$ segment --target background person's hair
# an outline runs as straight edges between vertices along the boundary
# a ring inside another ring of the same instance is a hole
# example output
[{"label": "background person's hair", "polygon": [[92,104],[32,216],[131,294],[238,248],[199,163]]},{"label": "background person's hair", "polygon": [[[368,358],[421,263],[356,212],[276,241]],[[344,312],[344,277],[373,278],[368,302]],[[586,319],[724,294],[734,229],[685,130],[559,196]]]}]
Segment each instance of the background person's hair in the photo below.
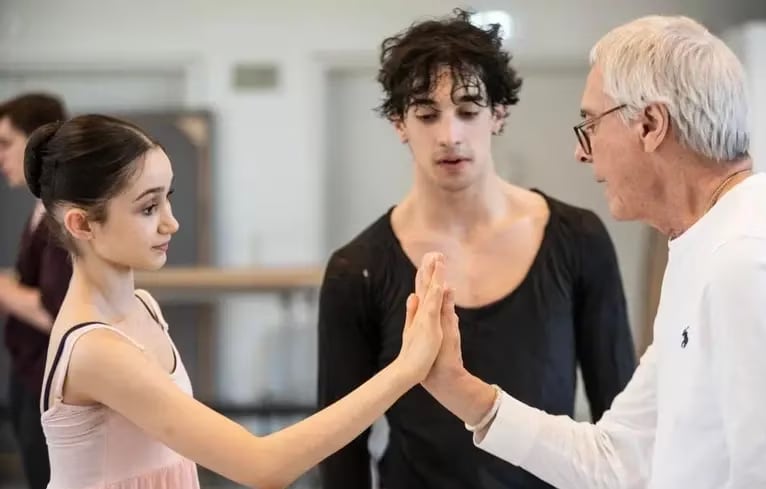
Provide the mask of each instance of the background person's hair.
[{"label": "background person's hair", "polygon": [[43,125],[54,122],[63,121],[67,119],[66,109],[62,101],[55,96],[43,93],[28,93],[5,101],[0,104],[0,119],[7,117],[13,126],[27,136]]}]

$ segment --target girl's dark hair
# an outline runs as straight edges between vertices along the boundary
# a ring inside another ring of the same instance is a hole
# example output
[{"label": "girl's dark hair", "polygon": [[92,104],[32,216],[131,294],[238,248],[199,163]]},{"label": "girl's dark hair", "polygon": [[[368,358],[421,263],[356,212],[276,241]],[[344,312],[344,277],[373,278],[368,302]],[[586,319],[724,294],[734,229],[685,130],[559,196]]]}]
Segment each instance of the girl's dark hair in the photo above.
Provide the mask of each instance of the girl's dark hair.
[{"label": "girl's dark hair", "polygon": [[378,80],[384,90],[385,98],[378,109],[381,114],[391,120],[403,118],[414,99],[426,96],[435,88],[437,80],[435,75],[443,68],[449,69],[452,75],[454,91],[461,87],[469,87],[477,89],[488,106],[511,106],[519,101],[518,95],[522,82],[517,73],[510,65],[511,55],[502,48],[503,41],[498,23],[484,29],[471,24],[471,13],[457,8],[453,16],[440,20],[430,20],[414,24],[405,31],[382,41],[380,58],[381,66],[378,75]]},{"label": "girl's dark hair", "polygon": [[29,137],[25,151],[24,168],[27,185],[31,192],[41,200],[46,210],[46,218],[54,233],[71,252],[76,252],[75,248],[55,216],[56,207],[62,204],[70,204],[86,210],[91,220],[102,223],[106,218],[107,201],[120,192],[139,168],[138,160],[151,149],[159,146],[158,142],[136,126],[128,122],[104,115],[82,115],[63,122],[50,123],[37,128]]}]

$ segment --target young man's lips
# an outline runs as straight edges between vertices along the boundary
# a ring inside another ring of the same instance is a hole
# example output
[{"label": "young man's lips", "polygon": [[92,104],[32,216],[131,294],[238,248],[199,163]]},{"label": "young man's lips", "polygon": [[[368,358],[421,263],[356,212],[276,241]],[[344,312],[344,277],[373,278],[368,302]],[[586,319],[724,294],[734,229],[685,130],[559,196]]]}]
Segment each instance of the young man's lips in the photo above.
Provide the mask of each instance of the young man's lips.
[{"label": "young man's lips", "polygon": [[470,160],[466,158],[454,157],[456,158],[447,158],[439,159],[438,162],[440,164],[450,165],[454,165],[465,162],[469,162]]}]

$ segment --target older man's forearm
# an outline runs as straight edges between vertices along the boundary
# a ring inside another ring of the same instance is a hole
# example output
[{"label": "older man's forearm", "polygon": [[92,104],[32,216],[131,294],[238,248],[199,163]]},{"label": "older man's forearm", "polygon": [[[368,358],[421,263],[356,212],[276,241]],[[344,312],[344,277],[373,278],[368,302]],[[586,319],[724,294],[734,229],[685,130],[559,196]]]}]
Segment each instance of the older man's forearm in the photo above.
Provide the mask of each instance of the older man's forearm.
[{"label": "older man's forearm", "polygon": [[482,420],[492,407],[497,393],[495,388],[465,370],[460,374],[450,378],[446,378],[436,381],[423,383],[426,390],[442,405],[465,423],[469,425],[475,425]]}]

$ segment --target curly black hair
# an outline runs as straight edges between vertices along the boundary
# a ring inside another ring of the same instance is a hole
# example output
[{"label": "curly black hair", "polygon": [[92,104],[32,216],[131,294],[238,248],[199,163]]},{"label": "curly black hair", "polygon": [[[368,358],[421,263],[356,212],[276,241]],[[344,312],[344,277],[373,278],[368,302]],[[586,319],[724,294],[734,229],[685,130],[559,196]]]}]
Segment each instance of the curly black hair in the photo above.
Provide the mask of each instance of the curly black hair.
[{"label": "curly black hair", "polygon": [[511,54],[503,49],[499,23],[485,28],[478,27],[471,23],[471,12],[455,8],[452,16],[438,20],[429,20],[414,24],[404,31],[383,41],[381,45],[380,68],[377,79],[382,86],[385,96],[377,111],[390,120],[402,119],[414,100],[428,94],[436,87],[438,71],[445,67],[450,70],[453,82],[453,93],[460,88],[477,89],[482,99],[490,108],[499,105],[507,107],[516,104],[522,81],[515,69],[510,66]]}]

